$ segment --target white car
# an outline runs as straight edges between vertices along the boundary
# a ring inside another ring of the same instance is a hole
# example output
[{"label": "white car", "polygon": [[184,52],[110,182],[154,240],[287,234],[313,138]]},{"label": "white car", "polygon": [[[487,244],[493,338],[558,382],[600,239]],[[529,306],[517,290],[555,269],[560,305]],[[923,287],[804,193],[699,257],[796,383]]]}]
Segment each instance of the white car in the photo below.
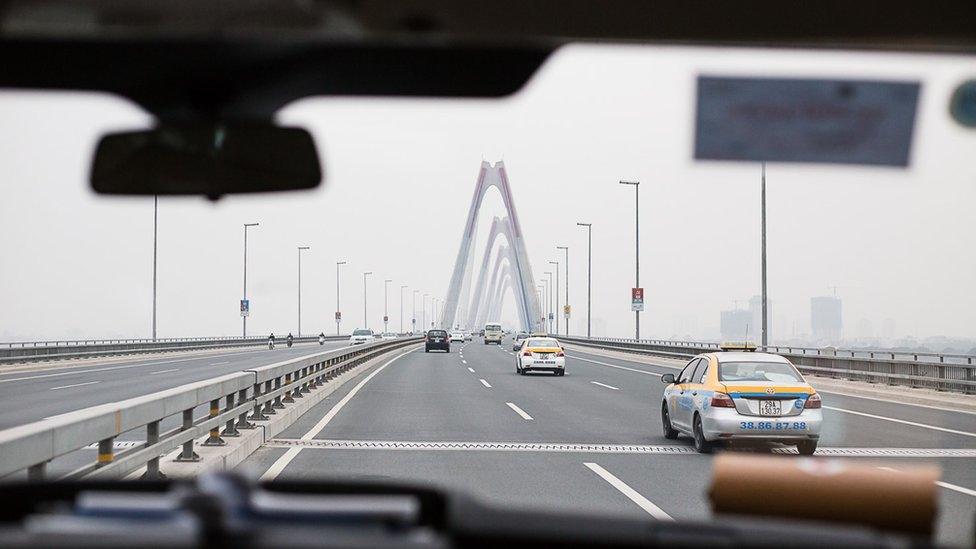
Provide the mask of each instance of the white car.
[{"label": "white car", "polygon": [[394,333],[390,332],[384,332],[381,336],[382,341],[383,340],[396,340],[398,336]]},{"label": "white car", "polygon": [[548,337],[530,337],[525,339],[516,354],[516,372],[523,375],[531,371],[547,371],[559,376],[565,375],[565,351],[556,339]]},{"label": "white car", "polygon": [[458,331],[452,331],[450,334],[450,342],[465,342],[465,336],[464,332]]},{"label": "white car", "polygon": [[372,330],[368,329],[355,329],[349,339],[350,344],[353,345],[364,344],[374,340],[375,336]]}]

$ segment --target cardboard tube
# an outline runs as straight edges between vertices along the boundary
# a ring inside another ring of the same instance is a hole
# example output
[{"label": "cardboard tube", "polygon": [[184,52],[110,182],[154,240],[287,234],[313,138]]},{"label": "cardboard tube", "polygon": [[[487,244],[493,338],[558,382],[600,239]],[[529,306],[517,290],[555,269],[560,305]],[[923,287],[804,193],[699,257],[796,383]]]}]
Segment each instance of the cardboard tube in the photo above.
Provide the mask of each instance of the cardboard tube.
[{"label": "cardboard tube", "polygon": [[714,458],[712,483],[709,493],[712,512],[850,523],[917,535],[932,536],[937,510],[937,494],[935,482],[940,476],[940,468],[933,466],[900,466],[898,471],[881,470],[875,465],[851,460],[765,456],[724,453]]}]

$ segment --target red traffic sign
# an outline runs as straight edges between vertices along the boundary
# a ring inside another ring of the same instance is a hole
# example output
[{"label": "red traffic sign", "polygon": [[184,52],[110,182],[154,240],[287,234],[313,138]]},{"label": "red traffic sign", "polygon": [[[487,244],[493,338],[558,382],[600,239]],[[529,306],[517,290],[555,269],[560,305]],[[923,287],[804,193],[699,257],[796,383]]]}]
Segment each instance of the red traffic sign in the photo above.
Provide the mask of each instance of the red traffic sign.
[{"label": "red traffic sign", "polygon": [[632,311],[643,311],[644,307],[644,288],[632,288]]},{"label": "red traffic sign", "polygon": [[342,315],[340,311],[336,311],[335,314],[335,320],[337,320],[337,321],[341,320]]}]

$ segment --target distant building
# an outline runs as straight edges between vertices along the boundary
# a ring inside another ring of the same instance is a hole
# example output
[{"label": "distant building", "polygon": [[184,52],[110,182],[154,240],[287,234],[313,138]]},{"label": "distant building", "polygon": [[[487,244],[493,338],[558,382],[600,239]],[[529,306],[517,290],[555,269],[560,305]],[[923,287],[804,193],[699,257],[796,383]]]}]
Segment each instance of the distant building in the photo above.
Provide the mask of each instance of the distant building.
[{"label": "distant building", "polygon": [[815,340],[832,342],[840,340],[842,331],[842,306],[840,298],[829,296],[811,297],[811,329]]},{"label": "distant building", "polygon": [[756,331],[752,324],[752,315],[750,311],[742,309],[721,311],[720,316],[720,332],[723,340],[736,340],[741,341],[747,339],[754,341],[756,340]]}]

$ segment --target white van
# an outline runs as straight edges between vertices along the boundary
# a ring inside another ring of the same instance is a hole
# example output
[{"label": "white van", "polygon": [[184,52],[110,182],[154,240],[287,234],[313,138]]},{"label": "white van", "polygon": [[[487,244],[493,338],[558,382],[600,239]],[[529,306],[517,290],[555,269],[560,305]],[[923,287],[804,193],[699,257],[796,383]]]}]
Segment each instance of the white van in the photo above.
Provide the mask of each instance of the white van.
[{"label": "white van", "polygon": [[490,322],[485,325],[484,340],[484,344],[494,343],[500,345],[503,337],[502,325],[498,322]]}]

